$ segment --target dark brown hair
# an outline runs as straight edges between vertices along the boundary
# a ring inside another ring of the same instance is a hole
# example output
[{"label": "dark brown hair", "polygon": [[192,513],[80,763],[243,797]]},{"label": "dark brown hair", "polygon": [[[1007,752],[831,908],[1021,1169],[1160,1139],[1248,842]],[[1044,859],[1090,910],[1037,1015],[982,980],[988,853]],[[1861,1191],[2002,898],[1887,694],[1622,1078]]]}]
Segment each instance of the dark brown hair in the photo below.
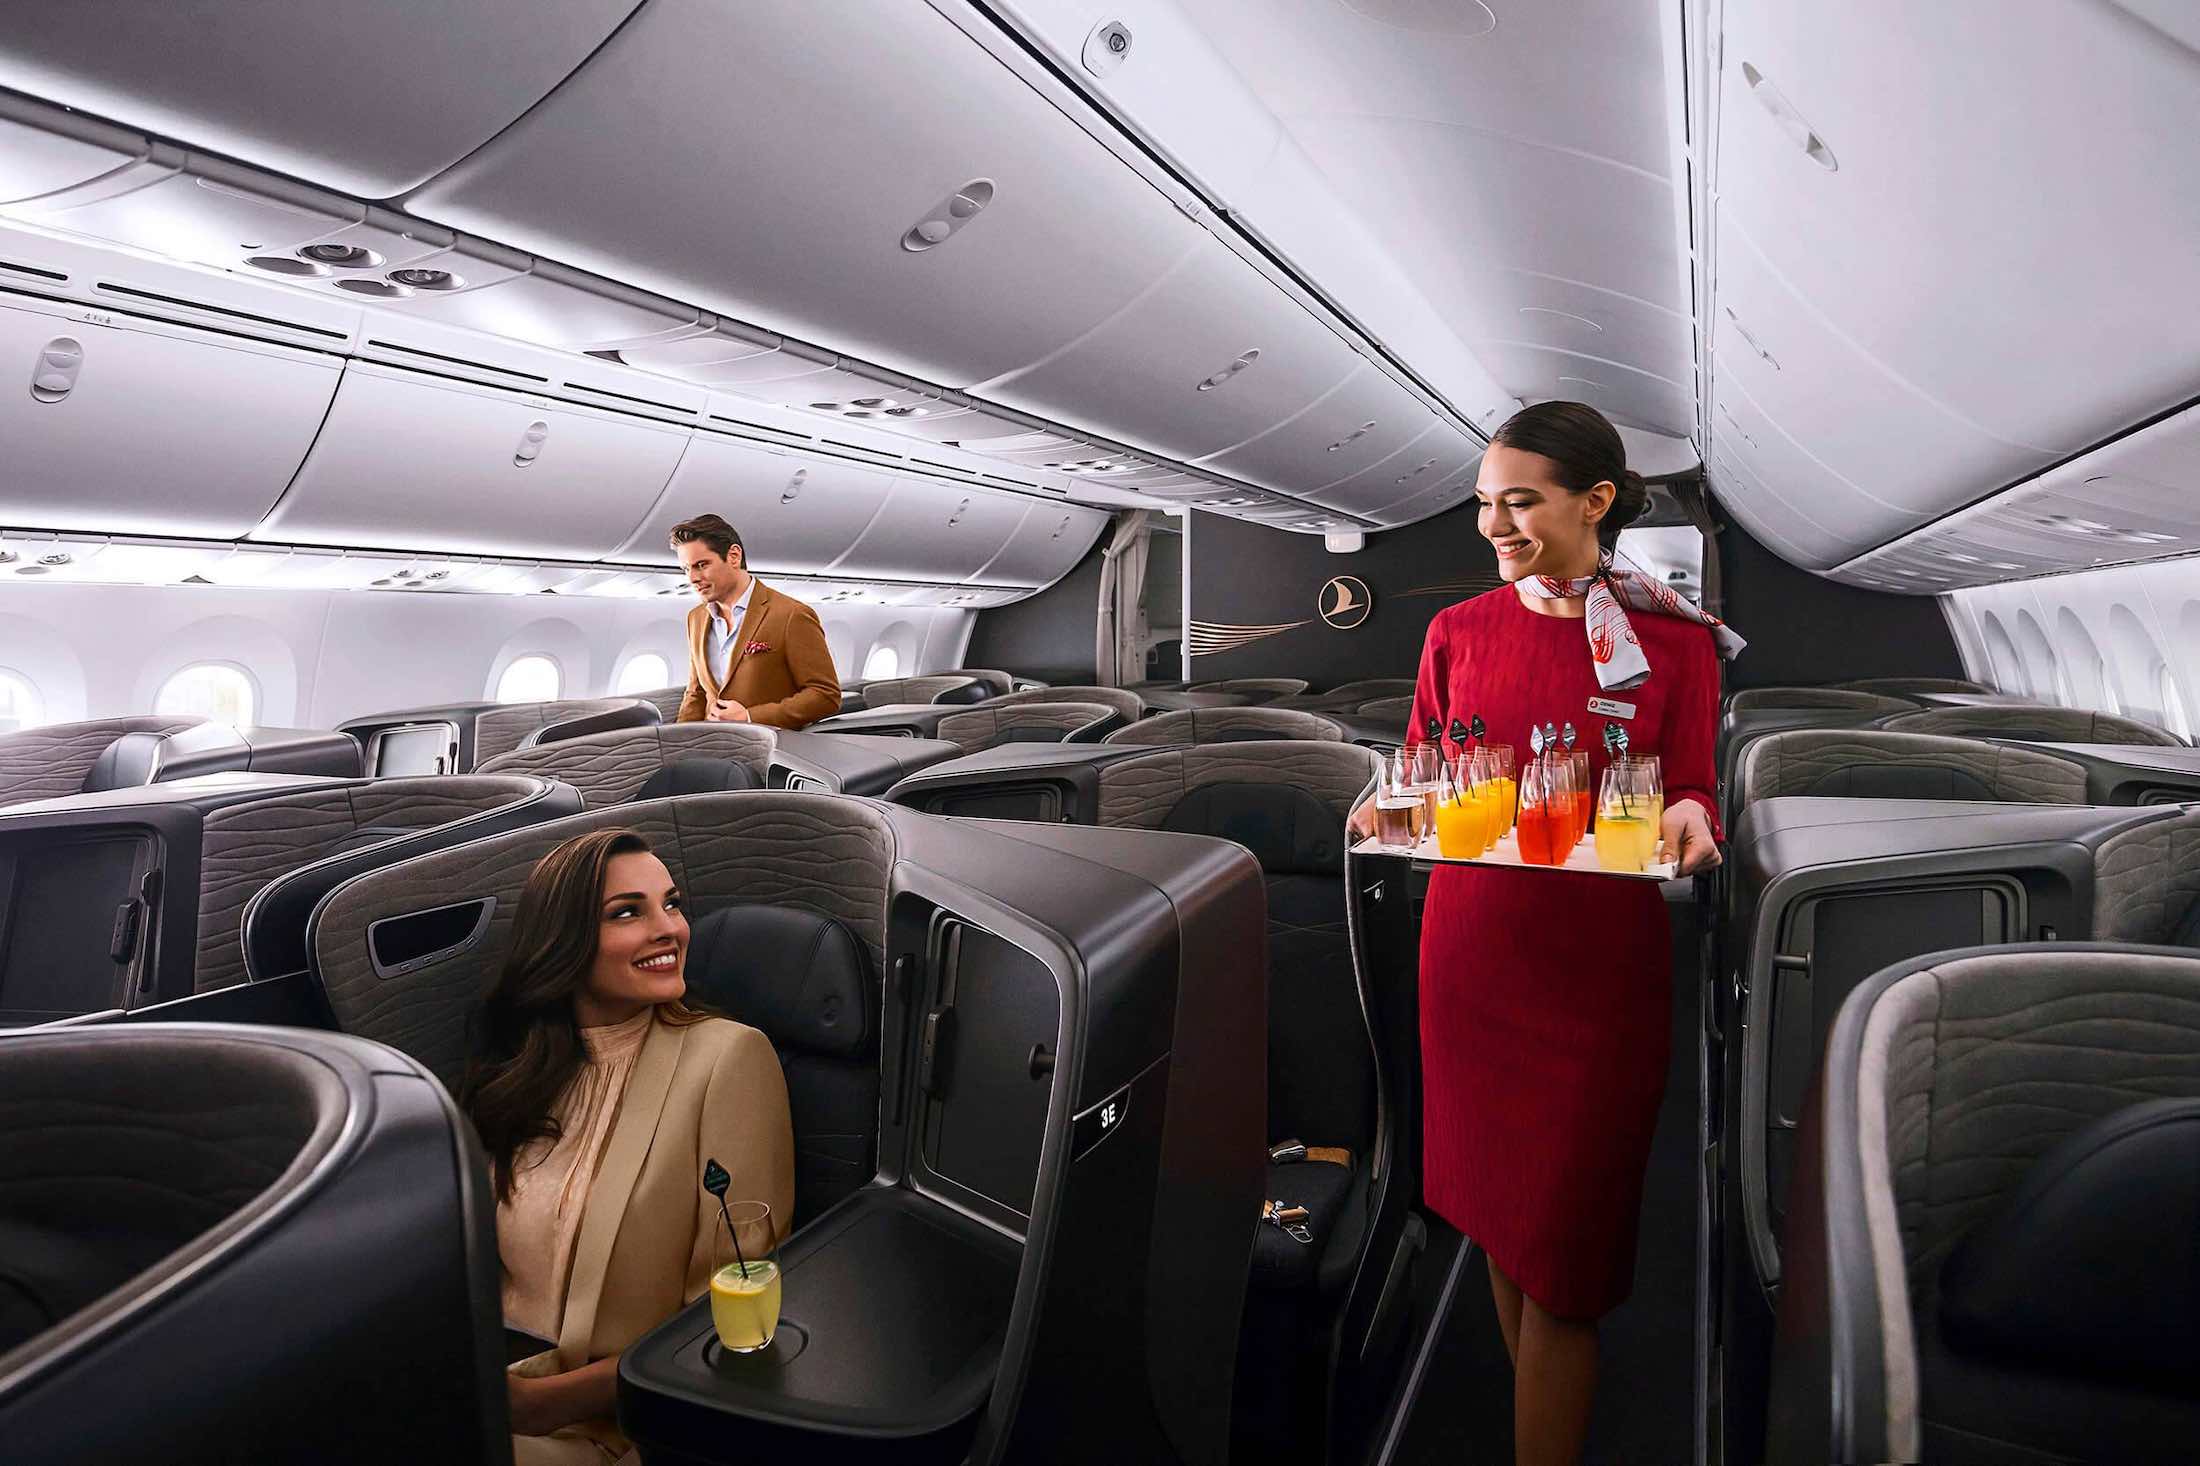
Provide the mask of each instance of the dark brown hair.
[{"label": "dark brown hair", "polygon": [[675,546],[700,540],[721,558],[729,558],[732,550],[743,549],[745,562],[745,548],[738,533],[730,523],[716,513],[708,513],[677,523],[670,532],[670,542]]},{"label": "dark brown hair", "polygon": [[[585,985],[597,955],[603,885],[609,863],[617,855],[650,851],[648,840],[630,829],[608,828],[569,839],[546,854],[532,870],[521,894],[506,959],[475,1017],[471,1050],[459,1097],[490,1158],[499,1202],[509,1198],[517,1154],[536,1139],[556,1139],[562,1132],[553,1110],[588,1062],[573,998]],[[658,1005],[658,1020],[680,1025],[708,1016],[678,1002]]]},{"label": "dark brown hair", "polygon": [[1616,490],[1614,501],[1596,527],[1600,543],[1607,552],[1615,545],[1620,531],[1649,512],[1648,488],[1640,475],[1626,467],[1624,445],[1616,428],[1595,408],[1573,401],[1547,401],[1526,407],[1509,418],[1496,432],[1490,441],[1551,460],[1556,481],[1573,494],[1584,494],[1601,482],[1611,482]]}]

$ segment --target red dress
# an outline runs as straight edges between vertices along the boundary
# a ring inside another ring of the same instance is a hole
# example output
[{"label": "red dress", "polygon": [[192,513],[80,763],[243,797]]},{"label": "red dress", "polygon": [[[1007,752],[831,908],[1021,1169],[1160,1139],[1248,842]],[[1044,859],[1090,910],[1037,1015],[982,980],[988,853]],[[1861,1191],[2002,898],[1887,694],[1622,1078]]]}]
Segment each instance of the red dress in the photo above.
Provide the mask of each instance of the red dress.
[{"label": "red dress", "polygon": [[[1658,884],[1572,874],[1439,865],[1431,877],[1422,927],[1419,995],[1424,1104],[1424,1194],[1428,1207],[1482,1247],[1500,1271],[1547,1311],[1562,1317],[1594,1319],[1623,1301],[1631,1288],[1644,1170],[1667,1071],[1671,996],[1670,928]],[[1511,744],[1525,762],[1532,725],[1573,723],[1601,778],[1605,716],[1588,710],[1592,697],[1630,705],[1630,752],[1660,755],[1669,805],[1694,798],[1716,819],[1714,745],[1719,692],[1716,652],[1706,627],[1639,611],[1629,617],[1653,672],[1637,689],[1603,693],[1596,683],[1584,622],[1531,612],[1509,585],[1439,612],[1427,634],[1412,715],[1416,738],[1431,714],[1443,722],[1485,720],[1488,743]]]}]

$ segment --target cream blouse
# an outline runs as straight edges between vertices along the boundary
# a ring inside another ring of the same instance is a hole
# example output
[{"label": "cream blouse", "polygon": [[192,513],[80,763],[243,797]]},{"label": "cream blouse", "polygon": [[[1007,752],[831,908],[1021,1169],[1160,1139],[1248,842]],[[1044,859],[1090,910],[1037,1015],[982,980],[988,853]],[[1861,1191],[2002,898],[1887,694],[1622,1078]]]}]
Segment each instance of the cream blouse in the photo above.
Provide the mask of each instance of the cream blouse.
[{"label": "cream blouse", "polygon": [[516,1156],[510,1197],[499,1206],[497,1221],[498,1246],[505,1270],[502,1307],[508,1325],[549,1341],[559,1337],[575,1244],[598,1166],[630,1076],[655,1018],[652,1007],[619,1024],[581,1029],[589,1060],[561,1097],[554,1111],[562,1132],[555,1142],[537,1141]]}]

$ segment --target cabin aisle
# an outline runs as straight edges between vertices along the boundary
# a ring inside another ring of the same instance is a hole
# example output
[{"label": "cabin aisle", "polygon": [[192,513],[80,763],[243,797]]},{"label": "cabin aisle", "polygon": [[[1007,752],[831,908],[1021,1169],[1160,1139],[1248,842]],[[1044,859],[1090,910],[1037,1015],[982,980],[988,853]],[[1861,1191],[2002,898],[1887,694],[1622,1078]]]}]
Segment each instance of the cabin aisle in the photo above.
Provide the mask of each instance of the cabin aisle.
[{"label": "cabin aisle", "polygon": [[[1585,1460],[1591,1466],[1680,1466],[1694,1460],[1693,1337],[1695,1246],[1695,1160],[1700,964],[1693,908],[1674,906],[1674,1004],[1670,1071],[1649,1160],[1634,1293],[1603,1325],[1603,1372]],[[1513,1460],[1510,1424],[1511,1380],[1481,1263],[1471,1262],[1392,1466],[1500,1466]]]}]

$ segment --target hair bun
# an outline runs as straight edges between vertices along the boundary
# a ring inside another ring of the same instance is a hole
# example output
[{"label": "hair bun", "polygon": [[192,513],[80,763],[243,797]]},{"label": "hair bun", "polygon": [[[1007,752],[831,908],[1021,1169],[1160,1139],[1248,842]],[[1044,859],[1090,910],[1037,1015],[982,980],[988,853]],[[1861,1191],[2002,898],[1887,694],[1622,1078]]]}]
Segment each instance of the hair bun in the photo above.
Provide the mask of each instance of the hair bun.
[{"label": "hair bun", "polygon": [[1642,476],[1632,469],[1623,469],[1617,481],[1614,501],[1599,525],[1600,536],[1608,544],[1615,540],[1619,531],[1647,515],[1651,506],[1648,487]]}]

